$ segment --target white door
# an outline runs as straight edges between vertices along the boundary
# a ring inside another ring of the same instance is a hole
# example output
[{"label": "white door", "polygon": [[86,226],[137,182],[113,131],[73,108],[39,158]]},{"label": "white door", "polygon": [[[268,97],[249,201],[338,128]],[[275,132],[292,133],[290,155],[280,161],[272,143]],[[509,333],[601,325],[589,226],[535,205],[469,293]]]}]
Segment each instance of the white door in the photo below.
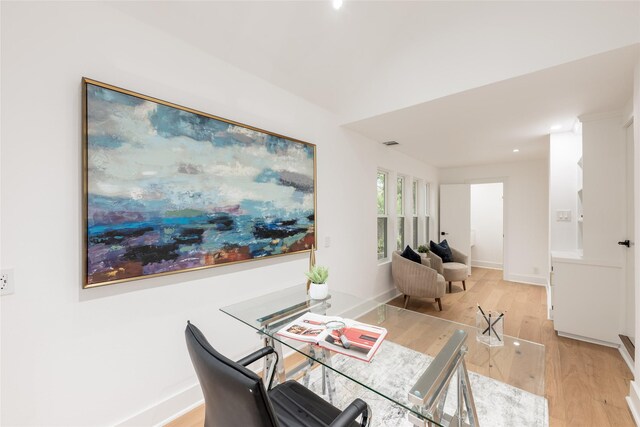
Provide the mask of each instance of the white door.
[{"label": "white door", "polygon": [[444,184],[440,186],[440,213],[439,217],[440,225],[440,240],[446,239],[451,246],[467,255],[470,259],[471,250],[470,241],[471,225],[470,202],[470,184]]},{"label": "white door", "polygon": [[625,334],[635,343],[635,270],[634,266],[635,258],[635,244],[634,240],[635,220],[634,197],[634,147],[633,124],[626,128],[626,140],[627,148],[626,157],[627,161],[626,174],[626,190],[627,212],[627,232],[626,236],[631,240],[629,248],[625,250],[626,254],[626,267],[625,282],[626,293],[625,297],[626,305]]}]

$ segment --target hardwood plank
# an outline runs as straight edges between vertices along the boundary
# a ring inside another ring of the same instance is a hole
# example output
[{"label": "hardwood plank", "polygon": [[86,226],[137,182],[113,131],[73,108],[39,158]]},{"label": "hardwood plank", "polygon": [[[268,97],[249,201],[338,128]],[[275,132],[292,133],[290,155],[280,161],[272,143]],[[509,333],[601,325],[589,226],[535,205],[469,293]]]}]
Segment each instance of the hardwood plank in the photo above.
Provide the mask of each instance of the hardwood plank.
[{"label": "hardwood plank", "polygon": [[204,423],[205,413],[205,408],[204,404],[203,404],[182,416],[165,425],[168,427],[202,427]]}]

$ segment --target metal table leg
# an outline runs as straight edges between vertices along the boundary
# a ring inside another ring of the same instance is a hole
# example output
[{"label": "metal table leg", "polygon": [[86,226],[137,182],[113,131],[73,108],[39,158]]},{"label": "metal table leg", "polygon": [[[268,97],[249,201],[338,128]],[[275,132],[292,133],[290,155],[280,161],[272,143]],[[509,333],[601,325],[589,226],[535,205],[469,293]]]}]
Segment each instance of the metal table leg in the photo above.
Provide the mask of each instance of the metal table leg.
[{"label": "metal table leg", "polygon": [[[416,405],[415,412],[409,412],[409,421],[415,426],[423,427],[430,426],[433,421],[442,425],[461,427],[466,426],[475,427],[479,426],[477,414],[464,358],[468,348],[464,345],[468,334],[461,330],[457,330],[418,380],[409,393],[409,400]],[[456,386],[457,398],[455,414],[451,415],[444,413],[444,404],[454,376]],[[468,424],[464,421],[468,418]]]}]

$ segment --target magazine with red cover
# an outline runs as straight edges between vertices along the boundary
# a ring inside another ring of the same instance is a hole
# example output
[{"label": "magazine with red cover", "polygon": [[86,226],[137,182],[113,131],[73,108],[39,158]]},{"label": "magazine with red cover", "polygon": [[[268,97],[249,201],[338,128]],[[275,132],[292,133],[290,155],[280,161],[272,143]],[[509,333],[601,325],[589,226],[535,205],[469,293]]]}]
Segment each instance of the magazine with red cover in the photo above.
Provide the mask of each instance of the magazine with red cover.
[{"label": "magazine with red cover", "polygon": [[317,345],[342,354],[369,362],[386,336],[388,330],[384,328],[357,322],[353,320],[334,316],[325,316],[312,313],[306,313],[281,329],[276,333],[281,336]]}]

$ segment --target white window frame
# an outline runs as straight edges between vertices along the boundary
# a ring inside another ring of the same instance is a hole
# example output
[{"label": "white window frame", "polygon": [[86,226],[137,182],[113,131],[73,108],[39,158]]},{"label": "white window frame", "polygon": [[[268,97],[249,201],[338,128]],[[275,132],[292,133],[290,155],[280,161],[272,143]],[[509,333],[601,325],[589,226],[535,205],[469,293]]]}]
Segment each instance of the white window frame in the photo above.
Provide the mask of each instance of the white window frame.
[{"label": "white window frame", "polygon": [[412,247],[415,251],[420,244],[419,225],[419,187],[420,189],[419,181],[416,177],[412,180],[411,193],[411,204],[412,216],[411,235]]},{"label": "white window frame", "polygon": [[[395,192],[396,218],[395,237],[394,241],[396,245],[396,249],[402,251],[406,244],[406,234],[407,229],[406,224],[406,189],[407,177],[403,175],[397,174],[394,188]],[[401,203],[400,205],[402,212],[397,211],[398,201],[398,197],[399,193],[401,197]],[[398,185],[401,179],[403,184],[400,187],[400,194],[398,191]],[[399,248],[398,246],[400,238],[402,242]],[[402,229],[402,235],[400,235],[400,226]]]},{"label": "white window frame", "polygon": [[428,245],[430,240],[432,240],[430,234],[431,218],[431,214],[430,210],[431,206],[431,186],[429,182],[426,182],[424,186],[424,201],[423,205],[424,213],[424,230],[423,234],[424,244]]},{"label": "white window frame", "polygon": [[[389,215],[389,188],[390,172],[378,168],[376,175],[376,209],[377,213],[376,230],[376,251],[379,263],[386,262],[389,258],[389,222],[390,224]],[[384,193],[384,213],[380,214],[378,211],[377,201],[378,191],[377,182],[378,184],[378,178],[380,174],[383,174],[385,178]],[[385,243],[383,249],[383,255],[381,258],[378,249],[378,244],[379,238],[377,228],[378,230],[378,220],[384,218],[386,223],[385,232]]]}]

